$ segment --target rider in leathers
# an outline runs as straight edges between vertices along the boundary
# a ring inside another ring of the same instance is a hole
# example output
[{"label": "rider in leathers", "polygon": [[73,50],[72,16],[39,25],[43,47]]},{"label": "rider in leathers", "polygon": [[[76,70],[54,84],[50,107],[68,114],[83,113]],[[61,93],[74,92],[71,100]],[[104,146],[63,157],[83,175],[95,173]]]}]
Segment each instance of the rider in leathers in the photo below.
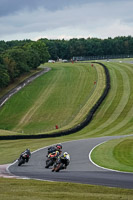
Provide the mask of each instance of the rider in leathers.
[{"label": "rider in leathers", "polygon": [[52,172],[53,172],[58,164],[59,163],[60,163],[62,159],[64,164],[62,169],[66,169],[70,162],[70,155],[66,152],[61,156],[60,156],[55,164],[53,170],[52,168]]},{"label": "rider in leathers", "polygon": [[28,162],[31,156],[31,153],[29,149],[26,149],[25,151],[21,153],[20,157],[20,159],[22,155],[23,156],[25,154],[27,154],[29,157],[26,158],[26,162]]}]

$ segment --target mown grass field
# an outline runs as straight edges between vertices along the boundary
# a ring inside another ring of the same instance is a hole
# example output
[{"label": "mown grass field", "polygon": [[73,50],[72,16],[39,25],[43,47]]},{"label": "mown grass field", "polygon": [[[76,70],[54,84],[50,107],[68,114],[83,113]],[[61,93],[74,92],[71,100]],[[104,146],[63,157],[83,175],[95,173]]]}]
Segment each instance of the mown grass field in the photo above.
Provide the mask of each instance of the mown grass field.
[{"label": "mown grass field", "polygon": [[17,180],[5,179],[1,178],[0,181],[0,196],[1,200],[20,200],[24,199],[27,200],[37,200],[35,199],[42,200],[51,200],[55,199],[72,200],[96,200],[94,199],[101,200],[132,200],[133,194],[133,190],[114,188],[110,188],[99,186],[92,186],[84,184],[84,185],[80,184],[68,183],[60,183],[43,181],[27,180]]},{"label": "mown grass field", "polygon": [[[51,130],[55,130],[55,125],[58,125],[59,128],[66,126],[66,128],[73,126],[78,123],[83,119],[90,109],[94,104],[102,93],[105,85],[105,77],[103,68],[99,65],[95,65],[95,67],[91,67],[91,64],[83,64],[79,63],[71,64],[58,64],[60,63],[52,65],[51,64],[52,70],[38,78],[31,84],[30,84],[20,91],[14,96],[4,105],[0,111],[0,129],[11,130],[15,132],[17,131],[25,134],[33,134],[41,132],[46,132]],[[97,80],[97,84],[93,83]]]},{"label": "mown grass field", "polygon": [[102,144],[95,148],[92,152],[91,157],[94,162],[100,166],[111,169],[120,171],[129,172],[133,172],[133,137],[127,137],[125,138],[124,138],[112,140],[103,144]]},{"label": "mown grass field", "polygon": [[100,107],[97,111],[94,117],[94,120],[85,128],[78,133],[78,138],[79,138],[81,134],[81,138],[84,137],[99,137],[104,136],[119,135],[123,135],[132,134],[133,132],[133,64],[115,62],[115,63],[108,62],[104,64],[108,67],[111,78],[111,87],[110,91],[108,95]]},{"label": "mown grass field", "polygon": [[35,70],[33,70],[24,74],[19,78],[17,78],[15,82],[12,83],[8,86],[7,87],[0,90],[0,98],[6,94],[8,92],[15,87],[20,83],[30,76],[36,73],[37,71],[38,73],[41,69],[41,66],[39,67]]},{"label": "mown grass field", "polygon": [[[27,147],[31,149],[31,151],[41,147],[56,143],[70,140],[81,139],[92,137],[97,137],[113,135],[127,135],[133,133],[133,83],[132,85],[133,77],[133,64],[115,62],[115,63],[108,62],[110,63],[105,63],[109,70],[111,78],[111,87],[110,91],[108,95],[97,111],[91,123],[86,127],[82,130],[78,132],[71,135],[58,138],[31,140],[4,141],[0,141],[0,164],[3,164],[13,162],[18,156],[21,151]],[[129,190],[116,188],[110,188],[99,186],[91,186],[78,184],[66,183],[51,183],[34,181],[20,180],[9,180],[0,178],[0,182],[2,185],[1,189],[0,194],[6,200],[15,198],[13,193],[12,195],[12,191],[16,192],[17,199],[34,199],[38,197],[38,199],[57,199],[61,198],[66,199],[108,199],[133,199],[133,190]],[[110,152],[107,152],[108,147],[104,149],[109,156],[112,150],[113,154],[112,159],[116,159],[119,163],[122,162],[123,157],[126,158],[120,165],[131,165],[130,158],[131,160],[133,154],[129,155],[130,150],[132,153],[132,137],[130,141],[126,138],[117,142],[110,143]],[[101,157],[102,161],[103,151],[98,151],[96,155]],[[122,152],[123,147],[128,144],[129,147],[126,151]],[[17,126],[18,122],[10,128],[15,130]],[[83,102],[87,99],[88,91],[82,102]],[[26,194],[24,193],[26,185],[28,193]],[[51,191],[52,186],[52,196],[50,196],[49,191]],[[8,188],[7,193],[6,193],[4,188]],[[18,186],[18,192],[17,194],[16,185]],[[66,187],[69,192],[69,195],[66,191]],[[1,129],[1,134],[5,133]],[[91,68],[92,71],[96,69]],[[50,76],[48,80],[50,83]],[[31,130],[28,127],[27,130]],[[61,191],[60,189],[59,185],[61,186]],[[95,86],[93,84],[92,88]],[[53,91],[56,89],[54,87]],[[59,104],[54,104],[57,106]]]}]

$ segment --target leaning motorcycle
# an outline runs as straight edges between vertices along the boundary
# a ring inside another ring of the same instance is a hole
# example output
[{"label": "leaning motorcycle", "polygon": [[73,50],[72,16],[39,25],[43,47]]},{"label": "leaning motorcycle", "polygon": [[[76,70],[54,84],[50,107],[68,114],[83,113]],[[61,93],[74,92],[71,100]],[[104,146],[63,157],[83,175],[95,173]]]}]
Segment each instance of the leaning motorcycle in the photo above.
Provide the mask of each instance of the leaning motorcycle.
[{"label": "leaning motorcycle", "polygon": [[22,166],[20,165],[25,164],[25,162],[28,162],[30,157],[28,154],[25,153],[21,155],[20,156],[18,160],[18,166]]},{"label": "leaning motorcycle", "polygon": [[57,160],[57,155],[58,157],[57,152],[53,152],[55,153],[49,153],[47,157],[48,157],[46,161],[46,164],[45,168],[49,168],[50,166],[54,166],[53,165]]},{"label": "leaning motorcycle", "polygon": [[60,158],[56,163],[53,169],[51,170],[53,171],[58,172],[63,169],[66,169],[66,159],[64,157],[60,157]]}]

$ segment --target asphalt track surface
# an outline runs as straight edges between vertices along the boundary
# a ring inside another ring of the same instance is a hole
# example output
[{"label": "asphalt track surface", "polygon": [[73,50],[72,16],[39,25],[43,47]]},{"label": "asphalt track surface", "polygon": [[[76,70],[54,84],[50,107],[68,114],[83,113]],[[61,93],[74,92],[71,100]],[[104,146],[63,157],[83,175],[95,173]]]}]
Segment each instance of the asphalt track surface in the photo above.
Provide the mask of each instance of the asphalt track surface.
[{"label": "asphalt track surface", "polygon": [[36,151],[32,153],[31,160],[30,158],[29,162],[19,167],[18,168],[17,161],[12,164],[8,169],[10,173],[14,175],[19,176],[22,178],[27,178],[41,180],[55,181],[68,182],[81,183],[83,184],[100,185],[112,187],[126,188],[133,189],[133,173],[128,173],[118,172],[111,170],[109,170],[98,167],[92,163],[89,159],[89,154],[94,147],[99,144],[103,142],[112,139],[120,138],[118,137],[120,136],[116,137],[111,136],[111,137],[96,138],[79,140],[62,143],[63,145],[63,152],[67,151],[70,155],[71,156],[71,160],[70,164],[66,170],[63,170],[59,172],[51,172],[52,168],[46,169],[45,168],[45,163],[46,159],[47,149],[46,147]]}]

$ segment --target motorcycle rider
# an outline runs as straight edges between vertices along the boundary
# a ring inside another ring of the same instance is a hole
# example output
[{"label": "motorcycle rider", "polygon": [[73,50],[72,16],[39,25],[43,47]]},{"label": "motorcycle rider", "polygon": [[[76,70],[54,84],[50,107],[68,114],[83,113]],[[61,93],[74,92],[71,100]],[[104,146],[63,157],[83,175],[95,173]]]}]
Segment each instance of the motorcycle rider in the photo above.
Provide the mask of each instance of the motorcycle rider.
[{"label": "motorcycle rider", "polygon": [[[48,152],[46,156],[47,158],[50,153],[55,153],[57,150],[59,152],[59,156],[62,152],[62,145],[60,144],[55,145],[57,146],[51,146],[48,148]],[[58,154],[58,153],[57,152],[57,154]]]},{"label": "motorcycle rider", "polygon": [[61,144],[57,144],[56,146],[56,150],[59,151],[60,156],[62,152],[62,145]]},{"label": "motorcycle rider", "polygon": [[62,163],[64,164],[62,169],[66,169],[70,162],[70,155],[66,152],[64,152],[62,156],[59,157],[56,163],[55,163],[53,168],[52,171],[53,173],[55,170],[55,169],[60,162],[64,162]]},{"label": "motorcycle rider", "polygon": [[46,156],[47,158],[49,154],[55,152],[56,151],[56,147],[52,146],[51,145],[48,149],[48,151]]},{"label": "motorcycle rider", "polygon": [[64,168],[65,169],[66,169],[70,162],[70,155],[66,152],[64,152],[63,156],[60,157],[64,159],[64,165],[65,163]]},{"label": "motorcycle rider", "polygon": [[22,157],[25,153],[26,155],[27,153],[28,157],[26,157],[26,162],[28,162],[31,156],[31,153],[29,149],[26,149],[25,151],[21,153],[20,157],[21,159],[21,155]]},{"label": "motorcycle rider", "polygon": [[62,147],[58,147],[52,146],[48,148],[48,152],[46,156],[47,157],[46,164],[45,168],[49,168],[49,166],[52,166],[58,159],[60,154],[60,150],[58,150]]},{"label": "motorcycle rider", "polygon": [[[54,164],[58,159],[62,152],[62,145],[60,144],[55,145],[57,146],[50,146],[48,149],[48,151],[46,157],[47,157],[46,164],[45,168],[49,168],[49,166]],[[51,159],[52,162],[50,162]]]}]

